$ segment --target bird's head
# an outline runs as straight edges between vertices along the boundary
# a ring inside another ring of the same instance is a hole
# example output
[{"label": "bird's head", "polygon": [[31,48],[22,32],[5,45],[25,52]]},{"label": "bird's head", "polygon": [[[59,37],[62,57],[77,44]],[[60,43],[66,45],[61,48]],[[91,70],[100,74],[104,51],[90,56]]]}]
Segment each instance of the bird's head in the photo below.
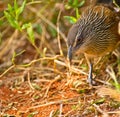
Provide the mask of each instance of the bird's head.
[{"label": "bird's head", "polygon": [[71,63],[73,53],[76,53],[79,48],[80,48],[83,43],[84,39],[83,41],[83,33],[81,33],[79,27],[80,29],[79,23],[78,25],[77,23],[73,25],[70,29],[68,33],[67,39],[68,49],[68,58]]}]

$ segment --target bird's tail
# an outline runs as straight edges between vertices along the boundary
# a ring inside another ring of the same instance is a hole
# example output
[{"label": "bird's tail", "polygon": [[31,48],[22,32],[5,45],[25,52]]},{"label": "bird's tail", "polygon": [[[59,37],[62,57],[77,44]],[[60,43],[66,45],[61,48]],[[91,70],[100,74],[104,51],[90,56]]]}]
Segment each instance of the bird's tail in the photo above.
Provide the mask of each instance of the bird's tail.
[{"label": "bird's tail", "polygon": [[120,20],[120,0],[91,0],[91,4],[98,5],[98,4],[102,4],[107,7],[109,8],[117,14],[118,16],[119,22]]}]

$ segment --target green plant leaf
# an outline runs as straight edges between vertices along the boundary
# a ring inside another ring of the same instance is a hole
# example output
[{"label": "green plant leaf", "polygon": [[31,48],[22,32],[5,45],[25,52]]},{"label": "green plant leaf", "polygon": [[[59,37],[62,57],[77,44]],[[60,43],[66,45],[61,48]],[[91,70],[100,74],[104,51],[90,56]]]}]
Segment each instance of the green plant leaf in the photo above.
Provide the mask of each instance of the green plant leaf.
[{"label": "green plant leaf", "polygon": [[64,18],[70,22],[72,24],[76,23],[77,19],[75,17],[71,16],[64,16]]},{"label": "green plant leaf", "polygon": [[78,5],[78,7],[82,7],[84,5],[85,1],[86,0],[82,0]]},{"label": "green plant leaf", "polygon": [[16,1],[17,0],[14,0],[14,10],[16,11],[18,9],[18,5]]},{"label": "green plant leaf", "polygon": [[28,39],[30,42],[35,48],[40,55],[40,52],[36,45],[35,44],[35,40],[33,28],[31,23],[27,23],[23,25],[22,28],[22,29],[26,29],[27,31],[27,33],[29,37]]},{"label": "green plant leaf", "polygon": [[68,4],[71,5],[73,4],[73,0],[68,0]]},{"label": "green plant leaf", "polygon": [[48,26],[48,29],[53,37],[56,37],[57,35],[57,33],[55,29],[50,26]]},{"label": "green plant leaf", "polygon": [[19,24],[17,20],[15,20],[15,18],[11,16],[9,12],[5,11],[4,10],[4,14],[11,26],[15,28],[20,30],[20,28]]},{"label": "green plant leaf", "polygon": [[24,9],[26,4],[26,0],[22,3],[22,6],[16,9],[16,19],[18,19],[20,14],[22,13]]},{"label": "green plant leaf", "polygon": [[76,13],[76,18],[79,19],[80,15],[78,9],[78,8],[75,9]]},{"label": "green plant leaf", "polygon": [[40,24],[36,24],[36,28],[38,33],[41,34],[42,34],[42,26]]},{"label": "green plant leaf", "polygon": [[14,13],[14,11],[13,7],[9,4],[8,5],[8,11],[12,16],[16,15]]},{"label": "green plant leaf", "polygon": [[10,6],[12,5],[8,4],[8,10],[4,11],[4,14],[11,26],[21,31],[21,27],[18,20],[19,20],[19,17],[20,15],[23,11],[25,7],[26,1],[27,0],[23,0],[25,1],[23,2],[21,7],[19,7],[17,2],[18,1],[14,0],[14,6]]},{"label": "green plant leaf", "polygon": [[27,32],[29,37],[28,40],[34,45],[35,45],[35,41],[34,34],[33,30],[32,25],[33,24],[29,23],[27,28]]},{"label": "green plant leaf", "polygon": [[84,5],[85,1],[86,0],[81,0],[79,3],[79,0],[68,0],[68,4],[65,5],[66,10],[67,9],[74,8],[82,7]]},{"label": "green plant leaf", "polygon": [[74,0],[72,5],[74,6],[72,7],[77,7],[78,5],[78,0]]},{"label": "green plant leaf", "polygon": [[96,104],[101,104],[105,102],[105,98],[101,98],[96,100],[93,102]]},{"label": "green plant leaf", "polygon": [[34,83],[32,83],[32,85],[35,89],[40,91],[41,89],[41,88],[38,84]]},{"label": "green plant leaf", "polygon": [[30,24],[28,23],[26,23],[22,25],[22,30],[25,29],[29,28],[30,26]]}]

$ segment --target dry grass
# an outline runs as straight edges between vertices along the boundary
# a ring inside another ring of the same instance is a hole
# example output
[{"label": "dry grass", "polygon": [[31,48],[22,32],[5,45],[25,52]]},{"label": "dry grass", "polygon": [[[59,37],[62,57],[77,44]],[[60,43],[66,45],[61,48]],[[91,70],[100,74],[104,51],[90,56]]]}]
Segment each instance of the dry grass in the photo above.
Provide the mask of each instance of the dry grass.
[{"label": "dry grass", "polygon": [[[114,117],[120,117],[119,106],[120,106],[119,99],[119,92],[115,91],[120,89],[118,85],[117,88],[114,84],[120,85],[116,79],[120,77],[120,71],[119,52],[115,52],[108,57],[101,60],[95,67],[96,83],[97,81],[98,86],[94,87],[90,87],[86,82],[87,74],[88,69],[85,61],[83,56],[78,57],[74,56],[73,65],[70,67],[67,58],[67,52],[66,37],[70,24],[62,17],[68,14],[72,16],[73,10],[66,10],[65,7],[66,1],[63,2],[59,1],[58,2],[54,1],[34,1],[32,2],[28,2],[23,13],[22,14],[20,23],[31,22],[33,27],[35,38],[35,42],[36,46],[33,46],[28,40],[28,36],[26,31],[19,31],[11,27],[3,15],[0,19],[1,21],[5,21],[1,25],[1,33],[0,33],[2,41],[0,47],[0,110],[1,116],[12,115],[18,117],[70,117],[84,116],[86,117],[101,116],[105,117],[109,116]],[[4,6],[8,3],[7,1],[0,3]],[[5,7],[1,7],[2,11],[6,9]],[[101,101],[101,99],[104,95],[104,100]],[[42,31],[40,31],[40,26],[42,27]],[[107,73],[105,72],[107,68]],[[110,92],[114,92],[113,94]]]}]

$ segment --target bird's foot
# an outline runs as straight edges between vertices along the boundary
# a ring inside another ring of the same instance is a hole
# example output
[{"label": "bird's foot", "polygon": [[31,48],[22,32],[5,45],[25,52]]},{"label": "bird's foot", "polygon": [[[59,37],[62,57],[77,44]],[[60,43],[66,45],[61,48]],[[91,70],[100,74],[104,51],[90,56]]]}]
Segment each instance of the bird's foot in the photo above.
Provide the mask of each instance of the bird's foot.
[{"label": "bird's foot", "polygon": [[88,82],[90,86],[96,86],[96,82],[91,78],[88,77],[87,82],[87,84]]}]

